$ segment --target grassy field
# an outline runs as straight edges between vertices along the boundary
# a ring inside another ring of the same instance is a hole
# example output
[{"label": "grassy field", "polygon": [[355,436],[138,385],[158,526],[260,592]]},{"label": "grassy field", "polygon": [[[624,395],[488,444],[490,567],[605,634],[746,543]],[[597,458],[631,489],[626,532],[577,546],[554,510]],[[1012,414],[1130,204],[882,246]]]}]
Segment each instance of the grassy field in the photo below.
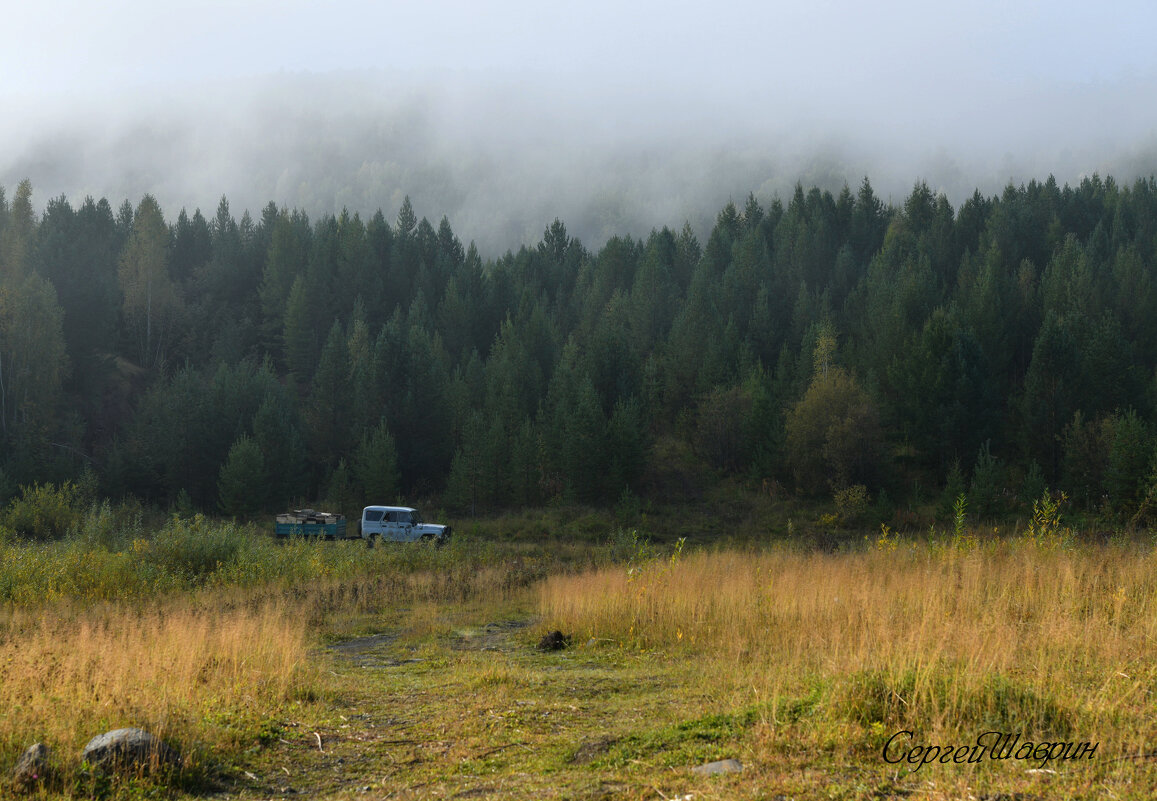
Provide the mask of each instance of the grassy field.
[{"label": "grassy field", "polygon": [[[52,544],[0,546],[0,772],[0,795],[13,794],[9,770],[25,747],[39,740],[53,748],[54,770],[30,795],[43,798],[597,798],[680,799],[885,798],[1149,798],[1157,784],[1154,639],[1157,631],[1157,554],[1148,535],[1092,544],[1047,519],[1020,533],[965,529],[906,541],[888,531],[845,537],[835,554],[765,535],[719,543],[668,541],[661,545],[594,513],[552,511],[464,526],[450,548],[366,547],[357,542],[275,543],[257,529],[196,519],[167,521],[152,532],[103,541],[76,536]],[[90,736],[121,726],[140,726],[168,739],[186,758],[168,775],[107,777],[80,763],[79,752]],[[543,634],[556,629],[570,636],[570,647],[550,653],[535,648]],[[723,758],[739,760],[741,772],[709,776],[692,769]],[[994,759],[975,746],[993,743],[1002,733],[1009,758]]]}]

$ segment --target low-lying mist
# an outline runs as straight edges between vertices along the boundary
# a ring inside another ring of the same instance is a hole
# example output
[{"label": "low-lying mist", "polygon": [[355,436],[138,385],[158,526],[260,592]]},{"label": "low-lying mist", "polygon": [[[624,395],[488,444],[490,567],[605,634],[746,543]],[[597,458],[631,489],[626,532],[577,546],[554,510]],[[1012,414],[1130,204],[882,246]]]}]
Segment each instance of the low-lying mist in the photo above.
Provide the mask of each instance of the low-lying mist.
[{"label": "low-lying mist", "polygon": [[656,226],[680,227],[686,220],[702,235],[727,200],[790,198],[796,182],[837,192],[868,177],[879,196],[898,204],[921,179],[957,204],[976,190],[992,196],[1009,184],[1052,176],[1066,184],[1097,172],[1125,182],[1157,172],[1157,113],[1129,98],[1157,95],[1157,79],[1130,78],[1106,85],[978,87],[967,97],[830,96],[810,98],[805,88],[789,92],[739,84],[688,88],[605,87],[453,74],[432,77],[374,72],[270,75],[251,80],[129,91],[67,102],[39,101],[21,112],[22,124],[0,127],[0,184],[10,192],[22,178],[31,178],[37,207],[61,193],[76,203],[86,195],[136,203],[145,192],[156,196],[170,220],[183,208],[211,215],[224,194],[238,217],[246,209],[255,216],[268,202],[318,215],[348,209],[369,216],[380,208],[391,222],[407,194],[418,214],[435,222],[445,214],[462,240],[474,240],[485,257],[537,241],[556,216],[590,247],[615,234],[644,235]]}]

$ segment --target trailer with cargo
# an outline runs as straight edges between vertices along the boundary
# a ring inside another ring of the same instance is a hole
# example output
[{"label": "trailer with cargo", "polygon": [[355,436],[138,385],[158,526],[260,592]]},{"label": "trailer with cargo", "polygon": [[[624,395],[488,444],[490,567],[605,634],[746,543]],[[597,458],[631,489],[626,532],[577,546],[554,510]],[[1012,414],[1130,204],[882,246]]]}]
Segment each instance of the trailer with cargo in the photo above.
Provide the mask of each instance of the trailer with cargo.
[{"label": "trailer with cargo", "polygon": [[349,534],[346,520],[343,515],[308,509],[301,509],[277,515],[275,526],[275,536],[281,538],[297,536],[335,539],[356,538],[358,533]]}]

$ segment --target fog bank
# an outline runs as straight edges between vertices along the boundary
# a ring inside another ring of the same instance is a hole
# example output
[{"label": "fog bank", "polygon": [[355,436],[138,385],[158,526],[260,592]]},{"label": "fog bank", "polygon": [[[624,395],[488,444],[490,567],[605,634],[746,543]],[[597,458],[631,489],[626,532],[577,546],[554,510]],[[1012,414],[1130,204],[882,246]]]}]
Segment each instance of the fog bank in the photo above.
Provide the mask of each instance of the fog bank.
[{"label": "fog bank", "polygon": [[19,125],[0,126],[0,183],[10,195],[19,179],[31,178],[38,208],[52,197],[106,197],[115,205],[152,192],[172,220],[182,208],[211,215],[223,194],[237,217],[247,208],[255,217],[268,202],[318,215],[349,209],[369,216],[380,208],[391,221],[407,194],[417,213],[436,223],[444,214],[463,241],[475,241],[486,257],[536,241],[556,216],[590,247],[615,234],[646,235],[653,227],[692,225],[702,234],[727,200],[743,201],[750,192],[763,202],[789,198],[796,181],[834,191],[869,177],[878,195],[899,204],[919,179],[958,204],[975,190],[996,195],[1008,184],[1053,176],[1066,184],[1096,172],[1126,182],[1157,173],[1157,109],[1136,99],[1157,97],[1157,78],[1130,74],[1107,82],[980,82],[950,96],[906,91],[864,94],[858,81],[850,90],[811,95],[803,83],[788,91],[782,83],[661,85],[532,80],[514,73],[359,71],[280,73],[250,79],[198,82],[22,100]]}]

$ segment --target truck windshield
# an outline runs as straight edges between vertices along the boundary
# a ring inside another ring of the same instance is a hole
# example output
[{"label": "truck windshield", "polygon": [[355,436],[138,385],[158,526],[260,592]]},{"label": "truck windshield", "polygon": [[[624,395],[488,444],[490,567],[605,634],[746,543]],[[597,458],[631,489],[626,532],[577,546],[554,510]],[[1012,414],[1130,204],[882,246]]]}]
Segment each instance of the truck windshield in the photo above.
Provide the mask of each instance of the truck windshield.
[{"label": "truck windshield", "polygon": [[420,513],[415,509],[411,514],[411,520],[414,525],[421,525],[423,521]]}]

